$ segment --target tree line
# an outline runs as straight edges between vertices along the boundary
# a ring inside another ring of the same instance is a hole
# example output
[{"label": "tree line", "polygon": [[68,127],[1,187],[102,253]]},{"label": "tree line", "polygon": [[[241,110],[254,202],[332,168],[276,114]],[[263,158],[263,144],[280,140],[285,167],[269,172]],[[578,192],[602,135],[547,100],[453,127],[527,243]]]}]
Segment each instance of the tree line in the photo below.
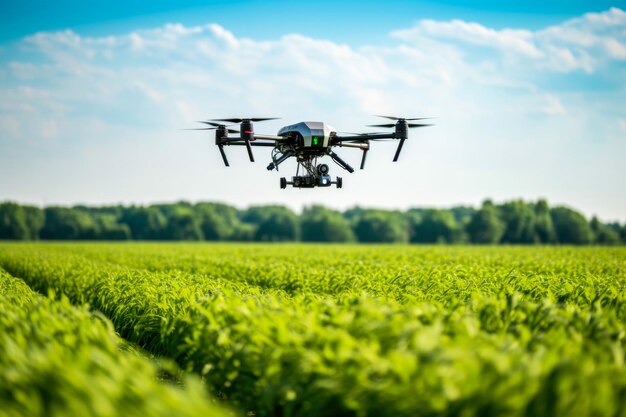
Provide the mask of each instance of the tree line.
[{"label": "tree line", "polygon": [[406,211],[371,209],[357,207],[341,212],[317,205],[306,207],[300,215],[286,207],[278,205],[253,206],[242,210],[226,204],[206,202],[193,204],[185,202],[144,206],[77,206],[69,207],[53,206],[42,208],[8,202],[0,204],[0,239],[17,240],[182,240],[189,241],[320,242],[419,243],[528,244],[626,244],[626,224],[604,223],[594,217],[589,220],[578,211],[564,206],[549,207],[547,201],[527,202],[517,200],[496,204],[487,199],[479,208],[460,206],[447,209],[413,208]]}]

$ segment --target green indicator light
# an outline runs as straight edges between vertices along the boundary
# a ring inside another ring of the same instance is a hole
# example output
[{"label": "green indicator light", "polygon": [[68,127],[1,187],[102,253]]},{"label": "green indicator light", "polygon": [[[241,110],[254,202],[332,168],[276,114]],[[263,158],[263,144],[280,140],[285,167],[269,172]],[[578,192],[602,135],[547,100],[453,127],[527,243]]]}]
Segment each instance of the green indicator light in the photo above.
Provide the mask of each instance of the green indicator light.
[{"label": "green indicator light", "polygon": [[318,145],[318,137],[314,137],[312,138],[313,140],[313,145]]}]

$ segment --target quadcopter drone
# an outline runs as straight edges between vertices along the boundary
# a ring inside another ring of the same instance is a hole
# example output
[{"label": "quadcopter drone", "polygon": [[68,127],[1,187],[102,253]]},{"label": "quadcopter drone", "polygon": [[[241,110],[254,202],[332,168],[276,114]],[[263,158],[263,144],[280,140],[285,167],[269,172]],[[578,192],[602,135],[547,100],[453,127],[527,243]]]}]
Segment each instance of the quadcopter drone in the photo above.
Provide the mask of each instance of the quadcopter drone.
[{"label": "quadcopter drone", "polygon": [[[267,171],[278,170],[279,165],[291,157],[295,157],[298,163],[296,173],[289,182],[285,177],[280,178],[280,188],[284,189],[289,185],[298,188],[328,187],[335,184],[337,188],[342,188],[342,178],[337,176],[334,182],[329,174],[329,165],[317,162],[320,157],[328,156],[342,168],[351,173],[355,170],[332,150],[336,147],[356,148],[363,152],[359,169],[364,168],[371,141],[388,140],[399,140],[393,160],[397,161],[405,141],[408,137],[408,129],[420,127],[431,126],[431,124],[411,123],[411,121],[423,120],[428,118],[404,118],[389,116],[379,116],[396,122],[368,126],[383,128],[394,128],[393,132],[371,133],[349,133],[341,135],[331,126],[323,122],[302,122],[282,127],[276,135],[256,134],[253,129],[253,123],[278,119],[276,118],[235,118],[213,119],[198,122],[210,126],[191,130],[215,130],[215,143],[218,147],[225,165],[229,167],[229,163],[223,146],[246,146],[250,161],[254,162],[252,147],[273,147],[271,155],[272,161],[267,167]],[[229,128],[235,124],[239,124],[239,130]],[[229,137],[229,133],[240,135]]]}]

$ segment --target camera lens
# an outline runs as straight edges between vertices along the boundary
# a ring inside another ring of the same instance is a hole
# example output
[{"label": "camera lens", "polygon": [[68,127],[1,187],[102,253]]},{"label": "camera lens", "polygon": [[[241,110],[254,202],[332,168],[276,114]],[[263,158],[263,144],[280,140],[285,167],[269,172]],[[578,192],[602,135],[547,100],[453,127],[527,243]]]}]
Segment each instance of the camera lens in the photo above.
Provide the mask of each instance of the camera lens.
[{"label": "camera lens", "polygon": [[321,164],[317,166],[317,170],[318,174],[323,175],[324,175],[328,174],[329,170],[329,169],[328,165],[324,164]]}]

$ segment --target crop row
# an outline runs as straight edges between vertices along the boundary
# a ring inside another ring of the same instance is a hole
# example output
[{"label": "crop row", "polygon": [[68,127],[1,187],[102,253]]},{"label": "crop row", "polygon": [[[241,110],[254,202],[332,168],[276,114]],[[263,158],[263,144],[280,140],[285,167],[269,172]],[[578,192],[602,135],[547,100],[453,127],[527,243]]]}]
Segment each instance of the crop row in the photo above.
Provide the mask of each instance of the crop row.
[{"label": "crop row", "polygon": [[[209,251],[222,252],[222,257],[206,254],[206,246],[149,245],[145,246],[23,246],[0,247],[0,265],[39,291],[53,290],[66,294],[74,303],[88,303],[110,318],[121,335],[154,353],[175,359],[184,369],[200,374],[212,391],[238,408],[260,415],[503,415],[516,416],[615,415],[626,408],[626,386],[624,324],[624,281],[618,252],[563,251],[544,254],[546,260],[556,254],[567,261],[545,262],[552,270],[534,274],[524,261],[490,262],[484,253],[478,265],[470,260],[478,252],[457,253],[448,258],[436,251],[383,253],[390,248],[361,249],[327,257],[321,271],[344,281],[333,294],[331,279],[316,287],[306,269],[314,270],[312,257],[302,256],[304,271],[269,269],[275,278],[241,277],[219,266],[247,262],[261,274],[272,261],[288,268],[287,253],[328,250],[323,246],[299,247],[279,246],[264,250],[266,258],[260,258],[246,246],[228,246],[232,259],[219,246],[209,246]],[[363,266],[355,273],[364,289],[347,286],[345,263]],[[495,277],[480,270],[499,271]],[[420,274],[414,264],[425,263]],[[500,249],[505,261],[510,252]]]},{"label": "crop row", "polygon": [[[152,272],[186,276],[185,280],[229,282],[241,291],[245,287],[254,287],[264,291],[278,290],[290,294],[305,294],[336,299],[359,292],[404,303],[425,302],[447,305],[471,300],[474,294],[494,294],[513,291],[525,301],[549,300],[559,304],[570,303],[589,308],[595,301],[618,302],[625,300],[621,295],[626,289],[626,248],[516,247],[503,248],[459,247],[356,246],[334,245],[162,244],[103,245],[47,245],[44,254],[66,257],[69,252],[91,260],[104,263],[103,268],[120,267]],[[612,306],[623,314],[621,306]]]},{"label": "crop row", "polygon": [[84,308],[77,308],[69,304],[67,299],[52,300],[35,293],[23,282],[0,269],[0,378],[0,416],[8,416],[164,416],[229,415],[218,407],[211,404],[201,384],[194,378],[186,378],[184,388],[160,382],[158,370],[154,363],[135,352],[115,335],[107,319]]}]

